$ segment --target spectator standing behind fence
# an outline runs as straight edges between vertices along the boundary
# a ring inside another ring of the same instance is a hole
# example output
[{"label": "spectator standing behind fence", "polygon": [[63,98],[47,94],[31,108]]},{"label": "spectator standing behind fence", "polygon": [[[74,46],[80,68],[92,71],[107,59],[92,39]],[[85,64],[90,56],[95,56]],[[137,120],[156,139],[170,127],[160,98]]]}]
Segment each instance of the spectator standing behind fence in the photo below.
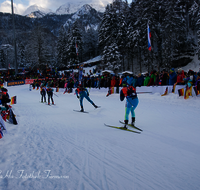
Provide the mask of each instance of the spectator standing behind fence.
[{"label": "spectator standing behind fence", "polygon": [[147,86],[154,86],[154,85],[156,78],[156,74],[155,76],[156,71],[155,70],[151,72],[150,76],[150,80]]},{"label": "spectator standing behind fence", "polygon": [[119,93],[119,86],[120,80],[119,76],[116,76],[116,86],[115,84],[116,88],[116,93]]},{"label": "spectator standing behind fence", "polygon": [[144,82],[144,77],[140,72],[138,75],[137,82],[137,86],[139,86],[139,87],[143,86]]},{"label": "spectator standing behind fence", "polygon": [[156,72],[155,75],[155,84],[153,85],[158,86],[160,81],[160,77],[159,72]]},{"label": "spectator standing behind fence", "polygon": [[162,82],[161,80],[161,85],[167,85],[168,78],[168,74],[166,70],[164,69],[163,69],[161,78]]},{"label": "spectator standing behind fence", "polygon": [[171,70],[170,68],[169,79],[169,85],[174,85],[176,83],[177,79],[177,75],[173,67]]},{"label": "spectator standing behind fence", "polygon": [[146,73],[145,76],[144,82],[144,86],[147,86],[150,80],[149,73]]},{"label": "spectator standing behind fence", "polygon": [[200,91],[200,72],[197,73],[197,78],[195,84],[196,87],[197,85],[197,90]]},{"label": "spectator standing behind fence", "polygon": [[177,85],[183,85],[184,84],[184,80],[183,79],[185,78],[184,69],[183,71],[180,67],[178,70],[177,78],[177,82],[176,80]]},{"label": "spectator standing behind fence", "polygon": [[132,75],[130,74],[126,77],[127,79],[127,84],[130,86],[135,86],[135,81]]},{"label": "spectator standing behind fence", "polygon": [[194,71],[190,70],[189,70],[187,74],[187,76],[186,74],[184,79],[183,79],[186,85],[190,88],[195,82],[194,75]]}]

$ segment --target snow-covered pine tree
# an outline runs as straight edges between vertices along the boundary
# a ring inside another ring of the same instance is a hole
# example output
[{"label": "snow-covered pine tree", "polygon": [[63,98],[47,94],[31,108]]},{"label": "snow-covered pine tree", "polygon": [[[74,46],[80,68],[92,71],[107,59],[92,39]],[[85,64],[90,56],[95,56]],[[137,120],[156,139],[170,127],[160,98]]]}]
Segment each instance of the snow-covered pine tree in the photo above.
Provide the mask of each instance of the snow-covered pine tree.
[{"label": "snow-covered pine tree", "polygon": [[[127,22],[128,26],[127,33],[127,44],[126,44],[128,56],[128,66],[130,61],[132,66],[132,71],[134,72],[135,65],[137,65],[137,63],[141,63],[140,58],[141,57],[139,53],[139,40],[140,36],[139,35],[139,31],[137,25],[137,18],[140,14],[140,11],[138,2],[135,1],[131,3],[130,6],[127,17]],[[137,60],[135,61],[132,60],[136,59],[137,57]]]},{"label": "snow-covered pine tree", "polygon": [[82,54],[81,50],[82,52],[82,36],[81,27],[78,20],[76,20],[73,24],[71,29],[70,32],[68,40],[68,57],[69,59],[68,64],[70,65],[74,65],[75,63],[75,65],[79,63],[81,58],[80,55]]},{"label": "snow-covered pine tree", "polygon": [[67,64],[67,57],[66,59],[67,55],[66,51],[67,41],[67,34],[64,27],[62,25],[61,28],[59,30],[59,36],[58,36],[56,48],[57,48],[57,62],[58,66],[66,66]]},{"label": "snow-covered pine tree", "polygon": [[1,68],[5,68],[6,64],[5,63],[5,54],[3,50],[4,49],[0,49],[0,66]]},{"label": "snow-covered pine tree", "polygon": [[175,0],[170,0],[172,1],[163,1],[164,11],[164,16],[162,24],[163,35],[162,42],[162,49],[163,53],[162,54],[164,65],[167,69],[172,67],[172,61],[174,60],[175,52],[176,54],[178,53],[180,48],[183,43],[184,39],[186,39],[186,25],[185,20],[180,14],[180,9],[179,2]]},{"label": "snow-covered pine tree", "polygon": [[88,60],[96,56],[97,56],[98,46],[98,32],[92,28],[89,28],[85,33],[84,31],[82,35],[83,43],[83,57],[84,61]]},{"label": "snow-covered pine tree", "polygon": [[[124,60],[125,62],[125,56],[127,53],[126,45],[127,43],[127,26],[126,19],[122,11],[119,14],[118,21],[119,19],[118,25],[119,23],[118,31],[116,39],[116,42],[119,48],[119,50],[122,56],[122,66],[123,70],[125,69],[124,64],[125,66]],[[129,70],[129,67],[128,68]]]},{"label": "snow-covered pine tree", "polygon": [[[104,48],[102,52],[102,54],[104,66],[108,66],[109,68],[118,69],[121,65],[121,54],[122,52],[125,57],[126,37],[126,25],[125,18],[123,14],[123,10],[122,7],[123,4],[121,0],[114,0],[112,4],[108,5],[107,4],[106,10],[103,16],[102,22],[101,22],[99,30],[99,43],[101,48]],[[111,56],[110,54],[110,59],[108,54],[109,52],[113,54]],[[115,56],[114,53],[115,53],[117,54]],[[113,46],[116,45],[116,47]],[[120,45],[120,50],[119,48]],[[108,61],[107,63],[105,62]]]},{"label": "snow-covered pine tree", "polygon": [[192,28],[194,33],[194,36],[195,40],[193,41],[197,41],[197,45],[196,52],[198,54],[198,58],[200,61],[200,0],[195,0],[192,5],[190,9],[189,10],[190,20],[190,24]]},{"label": "snow-covered pine tree", "polygon": [[98,31],[99,45],[101,49],[101,51],[103,51],[104,47],[112,42],[112,27],[111,23],[112,15],[110,11],[110,10],[112,6],[111,4],[108,4],[105,10],[101,23],[100,23]]},{"label": "snow-covered pine tree", "polygon": [[17,59],[18,63],[18,66],[21,67],[25,67],[26,65],[26,61],[27,63],[25,56],[25,46],[23,42],[19,42],[21,43],[18,43],[17,52],[18,50],[18,61]]},{"label": "snow-covered pine tree", "polygon": [[118,47],[116,43],[113,43],[109,46],[105,46],[104,49],[102,57],[102,61],[104,65],[105,68],[106,66],[106,68],[114,71],[119,70],[119,69],[121,66],[121,55],[119,51]]}]

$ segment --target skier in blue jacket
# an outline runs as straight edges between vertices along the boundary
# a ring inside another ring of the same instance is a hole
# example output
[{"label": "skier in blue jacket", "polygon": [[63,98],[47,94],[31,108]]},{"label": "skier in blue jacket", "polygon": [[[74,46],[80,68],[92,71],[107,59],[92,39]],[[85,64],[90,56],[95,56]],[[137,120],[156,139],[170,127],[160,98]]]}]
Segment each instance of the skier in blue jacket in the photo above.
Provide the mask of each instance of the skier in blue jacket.
[{"label": "skier in blue jacket", "polygon": [[84,88],[80,83],[78,87],[75,91],[75,92],[77,96],[78,99],[79,97],[80,102],[81,110],[79,111],[84,112],[83,105],[83,99],[85,98],[96,108],[98,108],[98,106],[94,104],[94,103],[89,97],[89,93],[87,89],[85,88]]},{"label": "skier in blue jacket", "polygon": [[126,125],[128,124],[129,118],[129,113],[131,113],[132,121],[131,123],[134,127],[135,121],[135,111],[134,111],[138,105],[139,102],[136,91],[136,90],[137,89],[132,86],[127,85],[129,86],[127,86],[124,82],[123,87],[120,92],[120,100],[123,101],[126,97],[125,112],[125,117],[124,121],[125,123],[124,128],[127,129]]}]

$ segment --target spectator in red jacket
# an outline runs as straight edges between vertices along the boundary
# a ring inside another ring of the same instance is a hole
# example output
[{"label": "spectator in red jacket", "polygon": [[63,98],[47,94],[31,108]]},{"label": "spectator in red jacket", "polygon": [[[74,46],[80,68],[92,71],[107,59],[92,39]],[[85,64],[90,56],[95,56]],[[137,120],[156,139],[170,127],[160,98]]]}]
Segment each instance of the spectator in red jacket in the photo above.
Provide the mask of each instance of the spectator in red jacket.
[{"label": "spectator in red jacket", "polygon": [[114,77],[113,75],[111,82],[111,87],[115,87],[116,83],[115,75]]},{"label": "spectator in red jacket", "polygon": [[177,85],[183,85],[184,84],[184,80],[183,79],[185,78],[184,69],[183,71],[180,67],[180,69],[178,69],[177,79],[177,83],[176,81]]}]

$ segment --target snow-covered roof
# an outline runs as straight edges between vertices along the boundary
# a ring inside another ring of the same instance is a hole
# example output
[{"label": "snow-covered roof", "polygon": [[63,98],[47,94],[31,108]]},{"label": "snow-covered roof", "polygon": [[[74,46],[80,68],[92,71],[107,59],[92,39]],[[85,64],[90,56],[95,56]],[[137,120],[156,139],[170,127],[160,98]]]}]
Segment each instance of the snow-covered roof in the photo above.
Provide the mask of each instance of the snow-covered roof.
[{"label": "snow-covered roof", "polygon": [[94,63],[92,62],[100,61],[102,56],[98,56],[96,57],[82,63],[83,64]]},{"label": "snow-covered roof", "polygon": [[101,74],[106,73],[110,73],[110,74],[114,72],[111,70],[105,70],[101,72],[103,73]]},{"label": "snow-covered roof", "polygon": [[133,72],[129,71],[126,71],[122,72],[122,74],[133,74]]}]

